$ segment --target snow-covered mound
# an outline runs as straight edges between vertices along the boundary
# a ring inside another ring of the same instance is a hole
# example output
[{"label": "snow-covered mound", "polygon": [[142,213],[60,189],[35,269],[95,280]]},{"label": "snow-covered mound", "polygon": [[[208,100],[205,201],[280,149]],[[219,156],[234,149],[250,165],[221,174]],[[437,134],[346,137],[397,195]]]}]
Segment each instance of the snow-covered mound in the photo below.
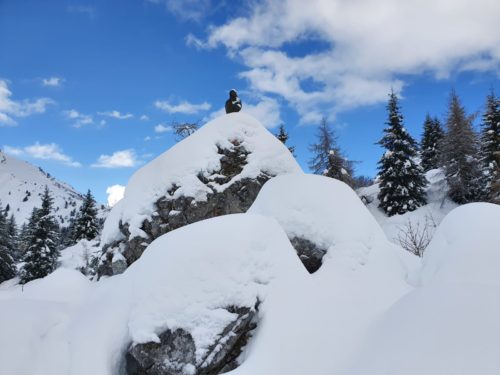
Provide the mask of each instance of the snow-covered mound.
[{"label": "snow-covered mound", "polygon": [[500,206],[486,203],[476,203],[460,207],[454,210],[443,220],[425,254],[422,275],[423,286],[407,295],[390,308],[373,327],[362,349],[353,356],[353,364],[345,374],[354,375],[371,374],[376,375],[399,374],[415,375],[426,374],[432,375],[453,374],[473,375],[477,374],[492,375],[500,373],[500,325],[497,320],[500,313],[500,262],[498,234],[500,219]]},{"label": "snow-covered mound", "polygon": [[354,191],[343,182],[323,176],[298,174],[281,176],[272,179],[265,184],[249,212],[275,217],[285,231],[308,268],[315,254],[311,254],[310,248],[314,245],[321,258],[325,251],[334,252],[336,248],[349,246],[352,257],[358,256],[363,257],[373,243],[385,241],[385,237],[380,227]]},{"label": "snow-covered mound", "polygon": [[284,283],[277,283],[262,306],[263,320],[248,350],[245,362],[231,374],[240,375],[273,375],[277,374],[300,375],[306,374],[325,375],[337,374],[350,356],[362,342],[365,331],[376,318],[412,288],[406,283],[407,271],[404,260],[411,262],[411,256],[403,252],[387,240],[379,226],[352,190],[343,183],[319,176],[299,175],[278,177],[269,181],[262,190],[250,212],[263,212],[275,217],[289,236],[306,236],[312,240],[316,237],[328,247],[321,268],[307,278],[292,276]]},{"label": "snow-covered mound", "polygon": [[500,286],[500,243],[499,239],[500,219],[500,206],[488,203],[472,203],[457,208],[448,214],[440,225],[427,249],[423,260],[422,281],[424,285],[432,283],[474,283]]},{"label": "snow-covered mound", "polygon": [[55,179],[41,169],[9,155],[7,155],[0,150],[0,201],[3,207],[9,206],[9,210],[8,215],[13,214],[19,226],[28,221],[34,207],[40,207],[41,203],[41,196],[47,186],[54,200],[55,217],[62,226],[68,225],[70,219],[78,210],[83,200],[83,196],[68,185]]},{"label": "snow-covered mound", "polygon": [[[129,349],[134,354],[130,345],[148,342],[165,344],[163,332],[183,330],[184,335],[174,343],[183,348],[182,357],[169,358],[170,351],[159,365],[180,366],[188,370],[224,365],[227,356],[231,360],[241,349],[232,337],[240,337],[253,327],[253,320],[233,327],[243,309],[246,316],[255,317],[257,304],[265,305],[269,292],[277,282],[286,283],[289,278],[305,278],[307,275],[283,231],[274,219],[257,215],[239,214],[220,217],[193,224],[164,235],[152,243],[141,258],[122,274],[99,282],[90,287],[90,282],[76,271],[60,269],[46,278],[28,283],[22,288],[18,286],[0,290],[0,332],[9,332],[8,336],[0,334],[0,357],[2,373],[68,375],[98,374],[105,375],[116,374],[124,363],[125,353]],[[231,327],[239,329],[232,332]]]},{"label": "snow-covered mound", "polygon": [[[137,171],[131,178],[126,188],[124,197],[113,209],[105,223],[102,236],[103,245],[112,245],[107,251],[100,274],[108,275],[115,274],[115,269],[124,268],[138,259],[148,244],[156,238],[170,231],[197,221],[220,215],[245,212],[253,202],[263,184],[270,178],[278,175],[290,173],[302,173],[301,169],[287,148],[255,119],[245,113],[233,113],[215,119]],[[121,258],[126,260],[126,266],[116,266]]]}]

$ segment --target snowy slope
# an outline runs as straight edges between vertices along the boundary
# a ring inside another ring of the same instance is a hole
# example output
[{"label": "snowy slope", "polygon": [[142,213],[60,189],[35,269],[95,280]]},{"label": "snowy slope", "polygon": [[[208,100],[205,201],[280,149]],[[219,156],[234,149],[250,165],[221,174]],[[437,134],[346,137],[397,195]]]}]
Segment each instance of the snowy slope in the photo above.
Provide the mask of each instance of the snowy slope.
[{"label": "snowy slope", "polygon": [[433,233],[437,226],[449,212],[458,206],[447,198],[447,186],[444,174],[440,169],[427,171],[426,176],[429,183],[426,189],[428,204],[412,212],[409,212],[403,215],[396,215],[389,217],[378,207],[378,201],[377,196],[379,192],[378,184],[359,189],[357,192],[360,197],[366,197],[370,202],[367,206],[370,211],[384,231],[388,239],[399,245],[398,236],[403,228],[404,230],[409,221],[413,226],[422,228],[428,225],[429,231]]},{"label": "snowy slope", "polygon": [[424,255],[421,276],[421,287],[410,293],[395,304],[372,326],[362,348],[352,356],[352,365],[344,373],[350,375],[394,375],[399,374],[414,375],[471,374],[494,375],[500,373],[500,325],[497,320],[500,313],[500,258],[498,234],[500,219],[500,206],[486,203],[474,203],[454,209],[442,222]]},{"label": "snowy slope", "polygon": [[26,222],[29,218],[34,207],[40,207],[41,203],[41,195],[47,185],[54,200],[55,215],[59,223],[64,225],[68,223],[72,211],[77,212],[84,197],[68,185],[55,179],[41,169],[21,160],[5,154],[0,150],[0,201],[4,209],[8,204],[10,208],[9,214],[14,214],[16,221],[19,226]]},{"label": "snowy slope", "polygon": [[[286,147],[259,122],[250,115],[243,113],[233,113],[216,118],[209,122],[193,134],[177,144],[136,172],[131,178],[126,188],[124,197],[118,205],[114,206],[104,226],[102,241],[106,244],[120,238],[119,221],[130,224],[129,231],[135,235],[147,237],[140,228],[144,220],[150,218],[154,210],[154,204],[160,197],[169,196],[167,192],[175,186],[177,188],[170,198],[175,199],[182,196],[195,198],[196,202],[206,200],[207,195],[213,193],[212,189],[221,192],[236,182],[248,178],[255,178],[264,172],[270,175],[278,175],[288,173],[302,173],[301,169]],[[217,148],[230,149],[236,144],[241,145],[250,153],[247,158],[247,163],[239,174],[226,183],[220,184],[213,180],[209,186],[201,181],[198,176],[201,172],[206,179],[221,168],[221,156]]]}]

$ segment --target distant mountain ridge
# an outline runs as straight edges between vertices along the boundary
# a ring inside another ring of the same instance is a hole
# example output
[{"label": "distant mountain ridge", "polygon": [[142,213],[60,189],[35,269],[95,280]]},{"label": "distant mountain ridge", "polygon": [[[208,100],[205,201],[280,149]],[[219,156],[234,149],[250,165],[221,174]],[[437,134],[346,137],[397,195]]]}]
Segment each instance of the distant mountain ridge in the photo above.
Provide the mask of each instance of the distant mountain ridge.
[{"label": "distant mountain ridge", "polygon": [[19,226],[28,221],[34,207],[39,207],[41,203],[41,195],[47,186],[54,200],[54,214],[59,224],[64,227],[68,225],[71,217],[76,214],[83,200],[83,195],[67,184],[56,179],[46,172],[41,168],[6,154],[0,149],[0,202],[3,208],[8,208],[8,215],[13,214]]}]

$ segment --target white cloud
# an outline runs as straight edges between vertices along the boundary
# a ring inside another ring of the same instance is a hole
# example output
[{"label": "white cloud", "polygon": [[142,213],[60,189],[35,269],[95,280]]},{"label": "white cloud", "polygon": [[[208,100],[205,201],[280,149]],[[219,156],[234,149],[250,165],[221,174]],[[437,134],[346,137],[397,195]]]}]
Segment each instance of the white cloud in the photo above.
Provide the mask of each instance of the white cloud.
[{"label": "white cloud", "polygon": [[117,184],[115,185],[109,186],[106,190],[107,195],[108,193],[107,201],[109,206],[112,207],[122,199],[124,195],[125,191],[125,186],[124,186]]},{"label": "white cloud", "polygon": [[8,146],[4,146],[4,151],[9,154],[17,156],[21,156],[25,155],[31,157],[35,159],[56,161],[68,166],[73,167],[81,167],[80,163],[75,161],[69,156],[63,153],[63,152],[58,145],[54,143],[46,144],[41,144],[37,141],[35,144],[21,148],[14,147]]},{"label": "white cloud", "polygon": [[51,98],[40,98],[33,100],[28,100],[16,101],[11,99],[12,93],[8,87],[7,81],[3,80],[0,80],[0,125],[14,126],[17,124],[14,118],[17,117],[27,117],[36,114],[44,113],[48,105],[56,103]]},{"label": "white cloud", "polygon": [[151,139],[151,136],[146,136],[143,140],[147,142],[147,141],[151,141],[152,137]]},{"label": "white cloud", "polygon": [[174,129],[170,126],[166,126],[162,124],[159,124],[155,126],[154,131],[157,133],[161,133],[170,132]]},{"label": "white cloud", "polygon": [[166,112],[171,113],[195,114],[199,112],[210,110],[211,104],[204,102],[200,104],[195,104],[184,101],[178,104],[172,104],[167,101],[163,101],[157,100],[154,104],[156,108],[160,109]]},{"label": "white cloud", "polygon": [[78,128],[82,127],[82,126],[94,124],[94,121],[91,115],[89,115],[83,114],[74,109],[70,109],[72,110],[63,111],[63,113],[66,117],[67,118],[73,121],[73,127]]},{"label": "white cloud", "polygon": [[[466,0],[380,0],[375,2],[371,0],[346,1],[342,0],[312,0],[305,7],[302,0],[260,0],[251,7],[248,14],[231,19],[225,24],[209,28],[207,39],[203,42],[193,36],[187,38],[188,44],[213,48],[223,44],[231,55],[247,66],[240,76],[247,79],[252,89],[264,94],[280,95],[299,112],[303,122],[313,121],[321,114],[331,115],[344,110],[386,101],[391,87],[397,92],[404,88],[404,76],[430,73],[439,78],[445,78],[453,72],[467,70],[500,72],[500,2],[496,0],[480,0],[473,2]],[[324,48],[306,54],[286,53],[286,46],[311,41],[324,42]]]},{"label": "white cloud", "polygon": [[92,167],[103,168],[116,168],[133,167],[139,164],[134,150],[128,148],[128,150],[115,151],[112,155],[102,155],[98,158],[97,162],[91,165]]},{"label": "white cloud", "polygon": [[130,113],[122,114],[118,111],[114,110],[110,111],[102,112],[98,112],[99,115],[113,118],[122,120],[127,119],[133,118],[134,117],[133,114]]},{"label": "white cloud", "polygon": [[141,121],[148,121],[149,119],[150,118],[146,115],[141,115],[140,118]]},{"label": "white cloud", "polygon": [[42,84],[43,86],[56,87],[60,87],[65,80],[63,79],[65,78],[57,77],[51,77],[49,78],[43,78],[42,80]]}]

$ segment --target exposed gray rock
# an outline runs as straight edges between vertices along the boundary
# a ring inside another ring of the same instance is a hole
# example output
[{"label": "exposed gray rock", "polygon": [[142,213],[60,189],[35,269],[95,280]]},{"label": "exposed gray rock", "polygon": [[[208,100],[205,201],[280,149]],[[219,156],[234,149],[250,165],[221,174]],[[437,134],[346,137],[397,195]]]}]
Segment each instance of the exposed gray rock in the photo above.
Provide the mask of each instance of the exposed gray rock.
[{"label": "exposed gray rock", "polygon": [[209,348],[203,359],[197,361],[195,354],[196,348],[194,341],[190,333],[183,329],[167,330],[159,335],[160,343],[151,342],[132,346],[126,354],[126,372],[130,375],[215,375],[227,372],[237,367],[237,359],[246,344],[251,332],[256,327],[253,322],[256,313],[255,309],[247,307],[227,307],[228,311],[236,315],[236,319],[226,326],[217,339]]},{"label": "exposed gray rock", "polygon": [[175,191],[180,187],[176,186],[169,188],[166,195],[157,200],[154,204],[155,210],[151,218],[143,221],[141,228],[148,237],[131,237],[128,223],[119,222],[119,230],[123,235],[123,239],[104,246],[101,260],[98,270],[98,277],[105,275],[110,276],[126,270],[121,264],[113,266],[113,255],[117,250],[124,256],[127,267],[137,260],[152,241],[165,233],[198,221],[218,216],[246,212],[256,198],[263,184],[272,177],[264,171],[255,179],[241,179],[231,184],[221,192],[216,188],[229,182],[240,173],[247,162],[248,151],[237,141],[233,141],[233,147],[229,149],[218,148],[218,152],[221,156],[220,161],[221,166],[220,170],[207,175],[201,170],[197,178],[213,191],[205,201],[197,201],[191,197],[182,197],[173,198]]},{"label": "exposed gray rock", "polygon": [[322,263],[322,257],[326,254],[327,250],[320,247],[318,245],[307,239],[299,237],[294,237],[290,239],[290,241],[295,249],[300,259],[309,273],[314,273],[321,267]]}]

